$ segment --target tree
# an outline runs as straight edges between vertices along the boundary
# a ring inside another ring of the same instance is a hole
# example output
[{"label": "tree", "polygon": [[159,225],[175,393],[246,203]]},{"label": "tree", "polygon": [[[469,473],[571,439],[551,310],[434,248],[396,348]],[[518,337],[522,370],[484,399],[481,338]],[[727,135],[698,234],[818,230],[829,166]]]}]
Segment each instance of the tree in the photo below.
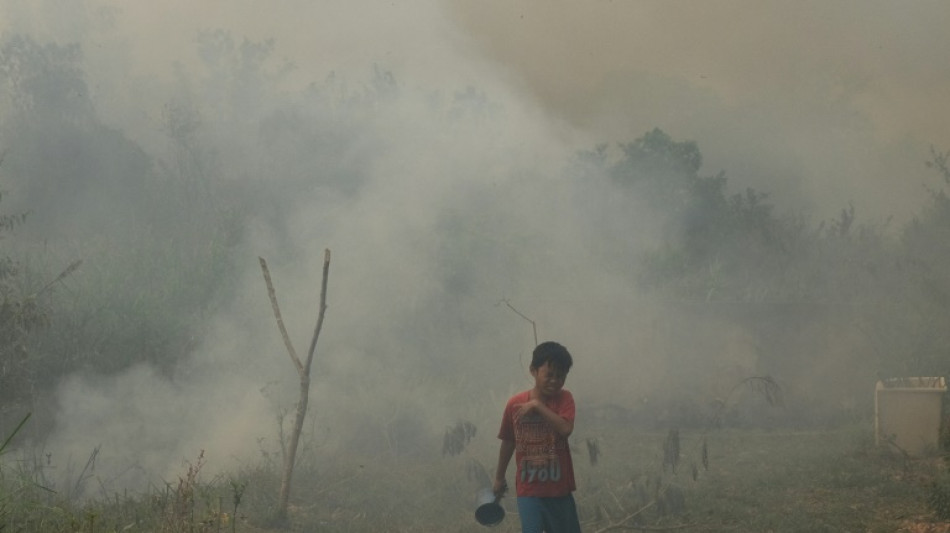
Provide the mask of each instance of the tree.
[{"label": "tree", "polygon": [[[663,244],[645,253],[641,265],[640,281],[644,286],[657,288],[675,283],[683,290],[682,296],[705,298],[737,282],[726,278],[743,261],[742,254],[765,247],[769,253],[777,253],[774,242],[780,232],[766,194],[749,188],[742,194],[727,195],[727,179],[723,171],[713,176],[701,176],[702,155],[695,142],[674,140],[662,130],[656,128],[632,142],[620,145],[623,156],[608,169],[608,174],[634,197],[655,209],[650,215],[660,219]],[[595,166],[603,164],[606,149],[602,146],[593,151],[581,154],[582,161]],[[739,278],[748,281],[748,277],[744,275]]]},{"label": "tree", "polygon": [[[903,338],[906,345],[912,347],[905,361],[905,371],[929,375],[943,375],[950,371],[950,352],[946,349],[950,344],[950,330],[946,327],[950,320],[950,275],[946,267],[950,260],[950,197],[943,187],[931,189],[929,201],[919,215],[906,226],[900,237],[899,255],[896,261],[906,281],[903,293],[912,300],[901,319],[913,318],[914,331]],[[932,159],[927,163],[929,167],[935,169],[945,185],[950,185],[949,153],[932,151]]]},{"label": "tree", "polygon": [[[54,279],[32,290],[23,279],[23,272],[18,262],[9,256],[0,257],[0,403],[17,403],[27,399],[37,385],[38,375],[42,369],[31,352],[29,341],[39,332],[46,329],[50,323],[51,306],[47,298],[53,287],[79,268],[82,260],[76,260]],[[25,221],[26,214],[0,214],[0,239]]]},{"label": "tree", "polygon": [[[46,310],[36,298],[28,298],[23,293],[19,278],[21,273],[19,263],[9,256],[2,256],[0,260],[0,403],[12,402],[20,399],[23,394],[22,388],[29,385],[31,372],[27,347],[27,340],[33,332],[46,326],[48,322]],[[2,214],[0,218],[0,238],[11,231],[25,220],[25,214],[16,215]]]},{"label": "tree", "polygon": [[285,328],[279,308],[270,274],[264,259],[260,257],[260,263],[275,317],[286,348],[300,378],[299,399],[296,408],[296,415],[290,441],[285,453],[282,478],[275,518],[278,522],[286,522],[292,476],[296,457],[296,453],[308,405],[310,382],[310,373],[316,345],[323,323],[326,307],[326,293],[330,260],[330,249],[325,250],[319,310],[316,324],[305,363],[300,360]]}]

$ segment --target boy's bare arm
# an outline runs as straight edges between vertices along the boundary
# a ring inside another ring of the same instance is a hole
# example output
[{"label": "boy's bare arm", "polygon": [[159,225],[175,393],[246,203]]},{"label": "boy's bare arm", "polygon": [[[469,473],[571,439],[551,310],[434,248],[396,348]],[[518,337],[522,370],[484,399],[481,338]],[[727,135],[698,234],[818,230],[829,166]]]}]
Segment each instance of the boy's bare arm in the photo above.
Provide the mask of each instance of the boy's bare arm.
[{"label": "boy's bare arm", "polygon": [[574,428],[574,424],[572,420],[568,420],[563,418],[549,408],[542,402],[536,399],[532,399],[521,406],[521,410],[519,416],[534,411],[540,414],[555,430],[558,434],[564,437],[570,436]]},{"label": "boy's bare arm", "polygon": [[493,484],[493,491],[496,496],[500,496],[507,487],[505,477],[508,465],[515,450],[515,441],[502,440],[500,445],[498,461],[496,469],[495,478]]}]

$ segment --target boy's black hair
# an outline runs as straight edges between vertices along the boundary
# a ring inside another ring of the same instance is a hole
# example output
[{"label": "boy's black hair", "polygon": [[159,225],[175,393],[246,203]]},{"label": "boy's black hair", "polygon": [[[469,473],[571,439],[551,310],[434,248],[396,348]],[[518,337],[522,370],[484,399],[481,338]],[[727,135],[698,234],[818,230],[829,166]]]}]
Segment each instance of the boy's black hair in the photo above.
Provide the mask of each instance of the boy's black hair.
[{"label": "boy's black hair", "polygon": [[537,345],[533,352],[530,368],[535,369],[539,368],[545,364],[550,362],[550,366],[556,371],[566,375],[569,371],[573,363],[571,355],[567,349],[559,343],[551,341],[547,341]]}]

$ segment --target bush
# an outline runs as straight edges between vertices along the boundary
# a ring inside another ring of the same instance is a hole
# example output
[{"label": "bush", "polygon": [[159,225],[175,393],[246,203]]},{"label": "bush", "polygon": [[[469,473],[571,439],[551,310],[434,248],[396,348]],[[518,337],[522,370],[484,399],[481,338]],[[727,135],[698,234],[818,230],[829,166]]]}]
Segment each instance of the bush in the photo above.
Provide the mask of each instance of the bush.
[{"label": "bush", "polygon": [[941,471],[931,483],[928,498],[928,504],[931,509],[939,519],[944,520],[950,519],[950,474],[945,471]]}]

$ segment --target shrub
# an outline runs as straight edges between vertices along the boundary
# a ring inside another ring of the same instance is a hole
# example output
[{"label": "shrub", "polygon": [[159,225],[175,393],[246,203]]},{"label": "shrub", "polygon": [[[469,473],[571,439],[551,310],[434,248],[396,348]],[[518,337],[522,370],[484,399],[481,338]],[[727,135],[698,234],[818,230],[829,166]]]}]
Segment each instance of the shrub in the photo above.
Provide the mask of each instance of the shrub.
[{"label": "shrub", "polygon": [[945,471],[941,471],[930,484],[930,488],[928,496],[928,503],[931,509],[939,519],[944,520],[950,519],[950,474]]}]

